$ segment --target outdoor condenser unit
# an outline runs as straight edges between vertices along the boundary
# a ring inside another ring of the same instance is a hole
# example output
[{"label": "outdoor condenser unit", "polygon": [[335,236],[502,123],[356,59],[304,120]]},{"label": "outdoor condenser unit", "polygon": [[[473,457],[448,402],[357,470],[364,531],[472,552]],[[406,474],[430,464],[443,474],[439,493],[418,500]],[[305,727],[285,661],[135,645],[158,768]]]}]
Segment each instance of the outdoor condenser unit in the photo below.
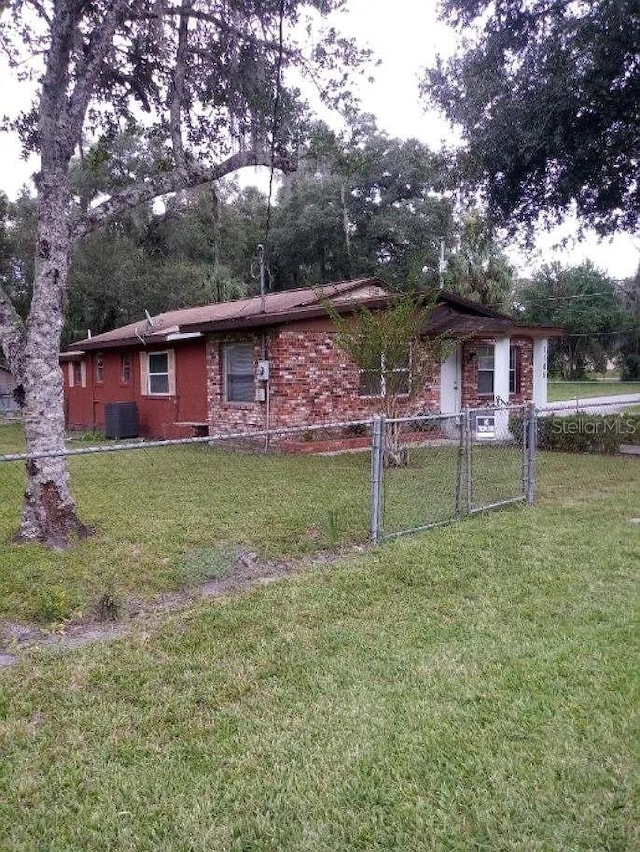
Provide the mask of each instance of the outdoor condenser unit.
[{"label": "outdoor condenser unit", "polygon": [[105,438],[110,439],[135,438],[139,436],[139,426],[137,405],[136,402],[105,403]]}]

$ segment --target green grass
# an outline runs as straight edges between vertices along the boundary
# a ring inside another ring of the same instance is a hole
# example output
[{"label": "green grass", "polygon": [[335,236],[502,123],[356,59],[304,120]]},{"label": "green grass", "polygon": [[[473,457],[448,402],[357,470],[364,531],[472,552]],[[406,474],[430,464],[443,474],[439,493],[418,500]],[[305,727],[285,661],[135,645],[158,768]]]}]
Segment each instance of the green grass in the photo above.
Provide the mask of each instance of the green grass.
[{"label": "green grass", "polygon": [[[640,506],[638,460],[553,454],[541,457],[538,507],[498,512],[383,546],[336,568],[318,569],[238,597],[215,600],[167,620],[157,632],[69,653],[35,652],[15,669],[0,672],[0,845],[3,850],[294,850],[300,852],[335,850],[630,850],[639,848],[637,799],[638,609],[640,529],[629,522]],[[314,460],[302,460],[319,476]]]},{"label": "green grass", "polygon": [[548,398],[549,402],[600,397],[612,395],[640,393],[640,382],[600,381],[571,382],[560,381],[548,381]]},{"label": "green grass", "polygon": [[[69,460],[74,492],[82,519],[95,526],[97,534],[66,552],[51,552],[37,545],[17,546],[9,542],[18,525],[24,478],[22,463],[0,463],[0,618],[39,618],[51,621],[51,610],[59,617],[85,610],[114,583],[122,595],[151,595],[190,584],[184,562],[192,551],[217,545],[257,549],[263,557],[296,556],[326,547],[366,539],[368,533],[369,463],[366,454],[311,458],[233,453],[200,445],[76,457]],[[20,443],[16,430],[1,439],[5,448]]]}]

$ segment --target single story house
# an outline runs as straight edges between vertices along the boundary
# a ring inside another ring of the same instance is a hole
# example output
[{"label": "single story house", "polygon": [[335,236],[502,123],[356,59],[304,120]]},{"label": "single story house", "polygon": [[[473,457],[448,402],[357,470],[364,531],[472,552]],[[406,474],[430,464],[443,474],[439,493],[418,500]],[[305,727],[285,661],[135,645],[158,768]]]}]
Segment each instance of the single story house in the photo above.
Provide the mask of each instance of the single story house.
[{"label": "single story house", "polygon": [[[380,409],[382,374],[363,376],[335,340],[336,329],[322,302],[329,300],[341,315],[352,315],[359,306],[384,310],[390,297],[381,280],[370,278],[324,285],[320,299],[318,289],[297,289],[250,298],[167,312],[72,344],[61,356],[67,424],[70,428],[105,429],[105,404],[135,402],[141,436],[161,438],[326,423],[372,417]],[[532,400],[539,404],[546,402],[547,338],[562,333],[557,329],[521,325],[518,320],[442,290],[424,334],[446,333],[459,341],[456,351],[442,364],[434,364],[433,374],[401,402],[402,413],[457,412],[462,408]]]}]

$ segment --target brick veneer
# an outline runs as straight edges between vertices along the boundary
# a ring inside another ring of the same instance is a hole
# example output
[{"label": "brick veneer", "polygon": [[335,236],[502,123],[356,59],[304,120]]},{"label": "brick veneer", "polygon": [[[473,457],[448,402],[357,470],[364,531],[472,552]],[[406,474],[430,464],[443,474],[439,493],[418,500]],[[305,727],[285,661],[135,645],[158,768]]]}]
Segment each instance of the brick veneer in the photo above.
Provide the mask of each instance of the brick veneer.
[{"label": "brick veneer", "polygon": [[[495,344],[495,338],[486,338],[465,342],[462,347],[462,407],[473,408],[493,404],[493,395],[482,395],[477,392],[478,383],[477,356],[478,349],[482,346]],[[520,392],[509,394],[509,402],[515,404],[530,401],[533,397],[533,339],[525,337],[512,337],[510,343],[519,349],[518,360]]]},{"label": "brick veneer", "polygon": [[[270,427],[297,426],[367,418],[381,411],[381,399],[359,396],[359,371],[334,341],[335,335],[331,331],[299,329],[283,326],[267,333],[268,358],[270,362]],[[210,337],[207,344],[208,406],[212,433],[265,427],[266,407],[265,402],[243,403],[229,403],[224,400],[223,358],[222,353],[224,344],[234,342],[253,342],[255,361],[260,357],[261,335],[234,334]],[[435,368],[421,389],[399,403],[399,414],[406,414],[440,410],[440,370]]]}]

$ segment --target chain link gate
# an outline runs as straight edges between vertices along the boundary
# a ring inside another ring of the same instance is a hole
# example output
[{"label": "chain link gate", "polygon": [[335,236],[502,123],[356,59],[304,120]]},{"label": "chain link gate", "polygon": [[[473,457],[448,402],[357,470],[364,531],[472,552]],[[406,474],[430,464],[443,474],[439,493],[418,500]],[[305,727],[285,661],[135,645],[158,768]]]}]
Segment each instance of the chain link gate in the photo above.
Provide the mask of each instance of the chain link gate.
[{"label": "chain link gate", "polygon": [[535,427],[535,412],[530,405],[473,409],[464,412],[467,450],[467,472],[466,483],[467,491],[466,510],[469,515],[523,501],[533,502]]},{"label": "chain link gate", "polygon": [[374,418],[371,460],[371,540],[375,542],[451,523],[486,510],[519,502],[533,502],[535,482],[535,411],[532,405],[468,409],[454,415],[429,415],[401,418]]}]

